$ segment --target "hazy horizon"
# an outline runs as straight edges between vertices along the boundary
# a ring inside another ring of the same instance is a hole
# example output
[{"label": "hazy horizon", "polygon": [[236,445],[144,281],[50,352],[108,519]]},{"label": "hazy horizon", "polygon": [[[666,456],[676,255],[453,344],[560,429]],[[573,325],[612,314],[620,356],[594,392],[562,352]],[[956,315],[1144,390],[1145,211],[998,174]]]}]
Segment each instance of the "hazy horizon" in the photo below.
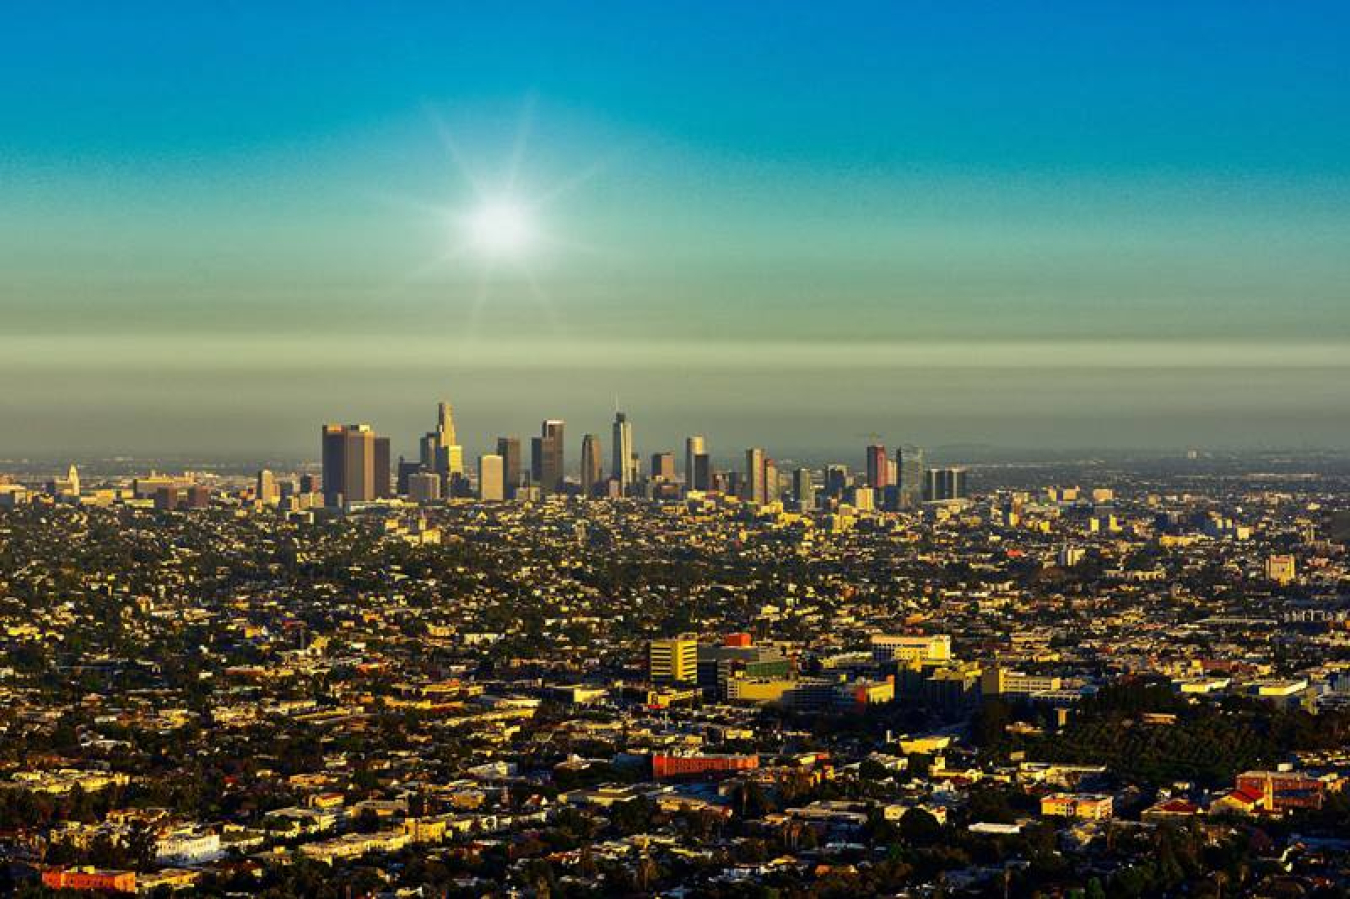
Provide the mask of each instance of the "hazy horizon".
[{"label": "hazy horizon", "polygon": [[[863,445],[873,432],[894,443],[1045,447],[1350,447],[1350,115],[1341,38],[1350,13],[1332,2],[1277,6],[1207,2],[1077,16],[1044,9],[865,5],[843,12],[785,3],[771,22],[749,9],[608,7],[600,29],[558,6],[512,17],[413,3],[396,15],[323,17],[306,7],[205,9],[29,9],[11,14],[12,51],[0,60],[0,308],[5,326],[0,365],[0,457],[112,454],[316,457],[322,421],[369,421],[407,455],[443,397],[454,402],[467,450],[485,451],[497,434],[535,435],[542,417],[566,418],[571,459],[587,431],[607,439],[616,395],[633,420],[640,451],[681,450],[685,434],[706,433],[718,455],[753,444],[783,455]],[[534,241],[507,259],[465,249],[464,219],[505,196],[530,211]]]}]

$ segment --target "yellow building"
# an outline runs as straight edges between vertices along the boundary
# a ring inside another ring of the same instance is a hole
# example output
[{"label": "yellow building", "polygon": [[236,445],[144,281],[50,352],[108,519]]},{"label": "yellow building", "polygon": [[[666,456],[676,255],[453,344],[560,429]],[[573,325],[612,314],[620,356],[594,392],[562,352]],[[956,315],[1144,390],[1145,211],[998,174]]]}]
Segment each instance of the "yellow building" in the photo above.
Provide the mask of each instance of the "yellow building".
[{"label": "yellow building", "polygon": [[1045,816],[1072,818],[1083,820],[1098,820],[1110,818],[1113,812],[1113,801],[1111,796],[1092,794],[1064,793],[1054,793],[1041,798],[1041,814]]},{"label": "yellow building", "polygon": [[890,661],[894,660],[926,662],[942,662],[951,660],[951,637],[947,635],[872,635],[871,640],[871,648],[874,659],[878,661]]},{"label": "yellow building", "polygon": [[781,700],[784,694],[794,688],[798,683],[795,679],[779,678],[748,678],[738,674],[727,681],[727,700],[735,702],[775,702]]},{"label": "yellow building", "polygon": [[693,635],[682,635],[678,637],[651,641],[649,645],[649,674],[651,682],[661,684],[691,684],[697,682],[697,641]]},{"label": "yellow building", "polygon": [[1285,554],[1270,555],[1266,563],[1265,570],[1267,579],[1282,585],[1286,585],[1294,581],[1296,577],[1296,565],[1294,556]]}]

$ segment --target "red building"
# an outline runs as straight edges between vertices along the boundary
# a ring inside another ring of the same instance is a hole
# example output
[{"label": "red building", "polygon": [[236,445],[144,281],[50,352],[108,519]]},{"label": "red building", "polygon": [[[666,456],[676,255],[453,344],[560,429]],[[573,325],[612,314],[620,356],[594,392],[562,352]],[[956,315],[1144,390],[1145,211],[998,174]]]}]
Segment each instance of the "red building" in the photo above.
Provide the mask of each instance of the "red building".
[{"label": "red building", "polygon": [[1274,811],[1284,811],[1294,809],[1318,809],[1322,807],[1324,784],[1320,781],[1295,772],[1283,771],[1249,771],[1237,776],[1236,783],[1237,790],[1258,794],[1262,796],[1262,807]]},{"label": "red building", "polygon": [[101,870],[89,867],[77,868],[54,868],[43,871],[41,877],[43,885],[51,889],[94,890],[135,893],[136,889],[136,874],[132,871]]},{"label": "red building", "polygon": [[658,779],[702,776],[712,774],[718,775],[756,769],[759,765],[758,755],[679,755],[653,754],[652,759],[653,776]]}]

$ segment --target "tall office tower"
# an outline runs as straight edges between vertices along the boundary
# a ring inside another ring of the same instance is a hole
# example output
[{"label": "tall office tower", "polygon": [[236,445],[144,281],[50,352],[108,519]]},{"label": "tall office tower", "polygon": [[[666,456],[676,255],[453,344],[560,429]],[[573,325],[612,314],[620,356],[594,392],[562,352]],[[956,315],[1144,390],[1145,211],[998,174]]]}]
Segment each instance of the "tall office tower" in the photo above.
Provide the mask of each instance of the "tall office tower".
[{"label": "tall office tower", "polygon": [[387,499],[392,496],[391,485],[391,475],[390,442],[389,438],[376,436],[373,443],[373,496],[377,499]]},{"label": "tall office tower", "polygon": [[532,470],[541,493],[545,495],[562,491],[564,486],[565,462],[564,440],[565,424],[562,420],[545,420],[541,427],[541,436],[532,440]]},{"label": "tall office tower", "polygon": [[826,495],[835,498],[841,498],[848,485],[849,476],[847,466],[835,464],[827,466],[825,473],[824,487]]},{"label": "tall office tower", "polygon": [[900,493],[900,503],[903,508],[915,508],[924,500],[924,454],[922,449],[911,445],[897,450],[896,463],[898,470]]},{"label": "tall office tower", "polygon": [[656,481],[663,481],[670,482],[675,480],[675,458],[673,452],[652,453],[651,460],[651,480]]},{"label": "tall office tower", "polygon": [[673,638],[654,640],[649,643],[649,677],[653,684],[683,684],[697,682],[697,660],[698,646],[696,636],[689,634]]},{"label": "tall office tower", "polygon": [[705,439],[701,434],[686,437],[684,481],[687,490],[706,490],[708,485],[699,486],[696,481],[696,456],[706,453],[706,444]]},{"label": "tall office tower", "polygon": [[702,491],[711,491],[714,487],[712,466],[710,454],[701,451],[693,456],[693,465],[692,470],[693,474],[692,489]]},{"label": "tall office tower", "polygon": [[890,469],[888,456],[884,445],[872,444],[866,448],[866,458],[867,485],[876,490],[881,490],[890,485]]},{"label": "tall office tower", "polygon": [[464,472],[462,447],[458,444],[451,403],[443,402],[438,403],[436,426],[434,430],[426,433],[420,440],[419,449],[419,456],[422,467],[426,470],[439,474],[447,486],[452,478]]},{"label": "tall office tower", "polygon": [[255,497],[258,502],[269,504],[273,502],[276,497],[276,485],[273,473],[265,468],[257,471],[255,489]]},{"label": "tall office tower", "polygon": [[408,495],[410,491],[409,480],[412,475],[419,473],[428,473],[429,469],[424,468],[416,461],[406,460],[400,456],[396,469],[396,495]]},{"label": "tall office tower", "polygon": [[497,454],[503,458],[505,492],[506,498],[514,498],[517,490],[521,483],[521,446],[519,437],[503,437],[497,437]]},{"label": "tall office tower", "polygon": [[583,438],[581,452],[581,466],[580,477],[582,494],[587,497],[594,496],[602,479],[602,448],[599,436],[595,434],[586,434]]},{"label": "tall office tower", "polygon": [[811,470],[807,468],[797,468],[793,476],[793,492],[799,511],[809,511],[815,508],[815,489]]},{"label": "tall office tower", "polygon": [[771,503],[777,502],[779,498],[780,488],[778,469],[774,460],[766,457],[764,464],[763,479],[764,503]]},{"label": "tall office tower", "polygon": [[453,411],[450,403],[443,401],[438,404],[437,427],[435,432],[439,443],[444,446],[458,445],[453,417]]},{"label": "tall office tower", "polygon": [[632,426],[623,412],[616,411],[612,431],[612,462],[611,473],[613,478],[618,481],[623,495],[628,495],[634,480],[632,459],[633,453],[633,445]]},{"label": "tall office tower", "polygon": [[436,468],[437,452],[436,438],[434,433],[426,433],[419,439],[419,454],[418,458],[421,469],[428,472],[434,472]]},{"label": "tall office tower", "polygon": [[440,499],[442,495],[441,488],[441,478],[432,472],[420,471],[409,475],[407,493],[410,500],[419,503],[431,503]]},{"label": "tall office tower", "polygon": [[478,463],[479,496],[482,501],[500,501],[506,499],[504,476],[504,460],[501,455],[490,454],[480,455]]},{"label": "tall office tower", "polygon": [[465,471],[463,459],[463,447],[457,444],[450,444],[439,448],[438,455],[438,466],[440,470],[451,478],[462,475]]},{"label": "tall office tower", "polygon": [[741,484],[741,498],[746,501],[763,504],[765,500],[764,467],[765,453],[762,448],[748,448],[745,453],[745,474]]},{"label": "tall office tower", "polygon": [[[353,502],[366,502],[376,498],[376,436],[369,425],[361,424],[348,425],[328,424],[322,428],[323,489],[326,505],[335,506]],[[386,463],[385,488],[389,484]]]},{"label": "tall office tower", "polygon": [[961,499],[967,496],[967,474],[965,469],[961,468],[928,469],[925,473],[924,499],[937,501]]},{"label": "tall office tower", "polygon": [[938,474],[938,483],[940,494],[939,498],[946,500],[961,499],[967,497],[967,473],[964,468],[952,467],[937,470]]},{"label": "tall office tower", "polygon": [[928,469],[925,473],[924,499],[932,501],[940,501],[958,499],[965,497],[966,477],[964,469],[952,468],[942,468],[938,469]]}]

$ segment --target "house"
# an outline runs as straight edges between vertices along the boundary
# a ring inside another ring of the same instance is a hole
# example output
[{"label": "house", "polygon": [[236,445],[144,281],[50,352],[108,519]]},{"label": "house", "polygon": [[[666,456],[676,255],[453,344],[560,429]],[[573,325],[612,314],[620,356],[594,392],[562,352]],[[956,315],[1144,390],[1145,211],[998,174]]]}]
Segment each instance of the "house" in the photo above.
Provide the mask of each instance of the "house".
[{"label": "house", "polygon": [[1041,814],[1045,816],[1072,818],[1084,820],[1099,820],[1112,817],[1113,811],[1113,801],[1111,796],[1094,794],[1074,793],[1053,793],[1041,798]]},{"label": "house", "polygon": [[1141,821],[1158,824],[1173,821],[1184,821],[1192,818],[1199,814],[1200,810],[1199,806],[1187,800],[1180,798],[1174,798],[1160,802],[1145,810],[1141,814]]}]

